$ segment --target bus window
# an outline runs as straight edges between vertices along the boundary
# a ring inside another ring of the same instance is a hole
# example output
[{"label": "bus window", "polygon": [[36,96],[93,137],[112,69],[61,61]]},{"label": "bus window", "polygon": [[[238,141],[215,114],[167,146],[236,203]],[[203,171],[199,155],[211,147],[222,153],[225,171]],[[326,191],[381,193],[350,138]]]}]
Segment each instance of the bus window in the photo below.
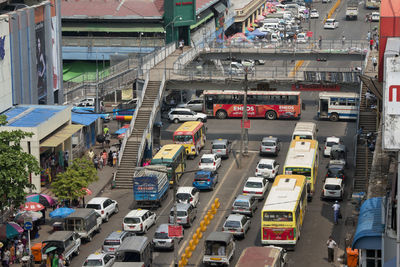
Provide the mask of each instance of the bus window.
[{"label": "bus window", "polygon": [[298,104],[298,96],[292,95],[289,96],[288,105],[294,105]]},{"label": "bus window", "polygon": [[339,98],[339,105],[344,106],[346,106],[346,98]]},{"label": "bus window", "polygon": [[205,102],[206,100],[205,105],[208,110],[212,110],[213,108],[214,101],[215,97],[214,95],[210,95],[206,97]]},{"label": "bus window", "polygon": [[192,140],[192,136],[190,135],[177,135],[173,138],[176,139],[173,141],[182,142],[191,142]]},{"label": "bus window", "polygon": [[263,220],[266,221],[282,221],[289,222],[293,221],[293,219],[292,212],[283,212],[273,211],[263,212]]},{"label": "bus window", "polygon": [[348,98],[347,101],[347,105],[350,106],[356,106],[356,99],[352,98]]},{"label": "bus window", "polygon": [[338,105],[339,103],[339,99],[337,98],[331,98],[330,101],[331,105]]},{"label": "bus window", "polygon": [[280,104],[284,105],[288,105],[289,103],[289,96],[287,95],[282,95],[280,100],[281,100]]}]

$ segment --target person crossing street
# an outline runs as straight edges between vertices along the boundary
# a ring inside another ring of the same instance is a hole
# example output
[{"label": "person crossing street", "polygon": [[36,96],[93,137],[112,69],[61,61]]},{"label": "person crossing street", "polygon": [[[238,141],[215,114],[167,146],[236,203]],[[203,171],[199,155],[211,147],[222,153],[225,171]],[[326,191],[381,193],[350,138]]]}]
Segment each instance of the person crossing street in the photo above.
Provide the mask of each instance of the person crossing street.
[{"label": "person crossing street", "polygon": [[338,222],[340,214],[340,205],[337,200],[336,200],[332,207],[334,211],[334,223],[337,224],[338,224]]}]

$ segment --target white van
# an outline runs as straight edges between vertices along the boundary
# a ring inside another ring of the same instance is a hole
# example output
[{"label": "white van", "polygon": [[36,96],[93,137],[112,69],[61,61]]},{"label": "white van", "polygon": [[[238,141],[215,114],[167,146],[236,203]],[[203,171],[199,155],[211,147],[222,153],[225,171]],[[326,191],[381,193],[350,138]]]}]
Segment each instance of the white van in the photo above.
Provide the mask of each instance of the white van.
[{"label": "white van", "polygon": [[316,140],[316,135],[317,131],[318,131],[315,123],[311,122],[298,122],[295,127],[292,137],[292,140],[295,140],[297,136],[300,139],[307,139]]}]

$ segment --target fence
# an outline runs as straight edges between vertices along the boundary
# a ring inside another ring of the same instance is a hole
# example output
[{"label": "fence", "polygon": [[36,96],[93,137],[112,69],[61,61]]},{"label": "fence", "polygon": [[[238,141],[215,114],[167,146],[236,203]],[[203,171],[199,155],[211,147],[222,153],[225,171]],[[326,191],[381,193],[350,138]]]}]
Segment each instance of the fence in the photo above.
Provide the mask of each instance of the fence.
[{"label": "fence", "polygon": [[164,38],[148,38],[144,37],[140,38],[136,37],[111,37],[113,38],[106,37],[102,37],[70,36],[63,36],[62,41],[62,46],[69,46],[92,47],[150,47],[160,47],[164,46]]}]

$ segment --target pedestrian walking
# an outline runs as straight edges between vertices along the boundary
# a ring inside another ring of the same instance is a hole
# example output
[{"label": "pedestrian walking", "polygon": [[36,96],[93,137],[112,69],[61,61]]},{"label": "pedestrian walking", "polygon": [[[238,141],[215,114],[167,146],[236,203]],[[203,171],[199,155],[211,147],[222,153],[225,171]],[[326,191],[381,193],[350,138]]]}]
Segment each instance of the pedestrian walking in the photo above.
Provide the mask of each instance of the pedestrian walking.
[{"label": "pedestrian walking", "polygon": [[21,262],[21,260],[23,256],[24,250],[24,246],[21,241],[18,241],[18,244],[16,250],[17,259],[20,264]]},{"label": "pedestrian walking", "polygon": [[111,148],[108,154],[108,164],[111,168],[113,165],[113,152],[111,150]]},{"label": "pedestrian walking", "polygon": [[369,41],[370,46],[370,50],[373,50],[374,41],[375,40],[371,39]]},{"label": "pedestrian walking", "polygon": [[101,154],[101,152],[98,158],[99,158],[99,164],[98,165],[100,170],[102,170],[103,166],[103,158]]},{"label": "pedestrian walking", "polygon": [[372,62],[374,71],[376,70],[377,62],[377,60],[375,56],[372,58]]},{"label": "pedestrian walking", "polygon": [[319,49],[323,48],[322,47],[322,36],[319,36],[319,40],[318,41],[319,45]]},{"label": "pedestrian walking", "polygon": [[98,155],[94,156],[93,163],[94,163],[94,167],[97,169],[95,170],[99,169],[99,160],[97,156]]},{"label": "pedestrian walking", "polygon": [[107,154],[106,150],[103,150],[102,155],[103,163],[103,167],[105,167],[107,162]]},{"label": "pedestrian walking", "polygon": [[6,249],[3,254],[2,263],[3,267],[8,267],[10,263],[10,254],[11,254],[9,249]]},{"label": "pedestrian walking", "polygon": [[184,45],[184,41],[183,38],[180,42],[179,40],[179,48],[181,51],[182,54],[183,52]]},{"label": "pedestrian walking", "polygon": [[59,261],[58,254],[55,254],[52,262],[52,267],[58,267],[59,263]]},{"label": "pedestrian walking", "polygon": [[328,262],[334,262],[334,250],[337,246],[337,243],[333,240],[332,236],[329,236],[329,239],[327,240],[328,256]]},{"label": "pedestrian walking", "polygon": [[332,207],[334,212],[334,223],[337,224],[338,224],[338,220],[340,215],[340,205],[337,200],[336,200]]},{"label": "pedestrian walking", "polygon": [[346,45],[345,44],[345,36],[342,36],[342,46]]},{"label": "pedestrian walking", "polygon": [[114,151],[112,155],[113,162],[112,160],[113,167],[116,167],[117,161],[117,156],[118,156],[116,151]]},{"label": "pedestrian walking", "polygon": [[371,33],[372,32],[368,31],[367,36],[367,40],[370,40],[371,38]]},{"label": "pedestrian walking", "polygon": [[379,39],[378,37],[375,41],[375,47],[378,52],[379,50]]},{"label": "pedestrian walking", "polygon": [[107,135],[109,133],[109,129],[107,125],[104,125],[103,132],[104,135]]},{"label": "pedestrian walking", "polygon": [[9,259],[10,264],[13,264],[15,260],[15,247],[12,245],[11,244],[10,251],[10,261]]},{"label": "pedestrian walking", "polygon": [[94,151],[92,150],[94,149],[90,149],[88,153],[89,160],[93,162],[95,155]]}]

